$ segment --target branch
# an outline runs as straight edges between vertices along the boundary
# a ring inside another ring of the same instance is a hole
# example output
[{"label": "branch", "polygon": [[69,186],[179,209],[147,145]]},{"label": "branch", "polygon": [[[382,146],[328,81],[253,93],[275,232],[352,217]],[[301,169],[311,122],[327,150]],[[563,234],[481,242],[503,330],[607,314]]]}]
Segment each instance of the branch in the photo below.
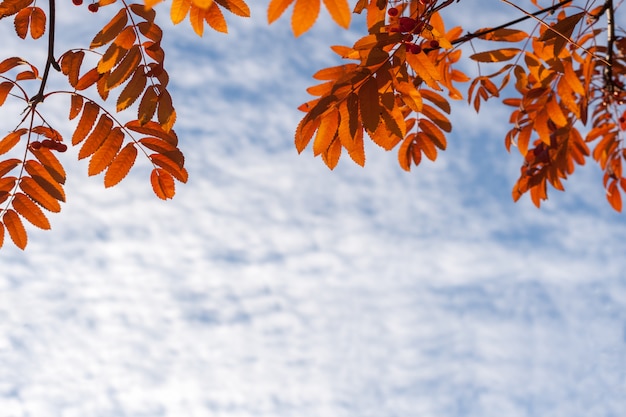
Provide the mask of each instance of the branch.
[{"label": "branch", "polygon": [[46,63],[39,90],[35,96],[33,96],[29,103],[30,108],[34,107],[44,99],[44,92],[47,81],[49,75],[50,67],[54,67],[57,71],[61,70],[54,57],[54,48],[55,26],[56,17],[55,16],[55,0],[49,0],[49,20],[48,43],[48,49]]},{"label": "branch", "polygon": [[605,10],[607,18],[607,53],[606,58],[607,64],[604,69],[604,78],[606,90],[611,94],[614,92],[613,73],[612,69],[613,55],[613,49],[615,37],[614,14],[613,0],[606,0],[605,4],[603,8]]},{"label": "branch", "polygon": [[501,25],[494,28],[487,29],[480,31],[468,34],[451,42],[453,45],[465,42],[476,38],[496,31],[502,29],[512,26],[523,21],[537,16],[546,13],[550,13],[573,1],[571,0],[564,0],[559,3],[550,7],[543,9],[531,14],[527,14],[526,16],[513,20]]}]

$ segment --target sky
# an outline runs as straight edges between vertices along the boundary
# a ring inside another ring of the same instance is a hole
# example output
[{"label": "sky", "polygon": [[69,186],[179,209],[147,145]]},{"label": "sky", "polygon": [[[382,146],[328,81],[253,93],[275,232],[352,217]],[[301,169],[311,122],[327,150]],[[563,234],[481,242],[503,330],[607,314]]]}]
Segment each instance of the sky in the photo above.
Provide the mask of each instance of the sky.
[{"label": "sky", "polygon": [[[599,170],[590,162],[566,181],[566,193],[554,191],[538,211],[526,197],[514,204],[510,196],[522,157],[504,150],[504,134],[508,129],[506,109],[491,101],[478,116],[463,101],[453,105],[453,132],[436,163],[425,162],[407,174],[398,167],[396,154],[368,144],[365,169],[344,157],[332,173],[308,148],[299,156],[293,145],[293,132],[302,114],[295,109],[305,100],[315,70],[339,63],[328,46],[355,42],[363,29],[357,21],[351,31],[338,30],[325,14],[310,33],[294,40],[286,18],[269,27],[265,19],[266,2],[251,4],[253,20],[229,19],[229,35],[207,32],[200,40],[185,23],[173,27],[161,7],[166,62],[178,115],[176,126],[190,178],[167,203],[152,195],[147,161],[140,161],[118,186],[104,190],[101,177],[87,177],[87,162],[77,162],[75,148],[62,155],[69,176],[62,213],[51,215],[52,231],[29,228],[29,244],[24,252],[7,243],[0,251],[0,417],[151,417],[156,416],[301,417],[622,416],[626,406],[626,259],[623,248],[626,220],[606,203]],[[114,7],[92,14],[67,2],[59,5],[59,46],[73,47],[115,12]],[[450,19],[469,20],[469,30],[518,16],[498,2],[476,14],[476,2],[460,2]],[[9,21],[0,26],[3,56],[26,54],[42,59],[46,53],[14,39]],[[75,124],[67,121],[66,102],[47,104],[47,115],[67,137]],[[15,121],[2,113],[1,129],[11,130]],[[7,103],[1,112],[21,111]]]}]

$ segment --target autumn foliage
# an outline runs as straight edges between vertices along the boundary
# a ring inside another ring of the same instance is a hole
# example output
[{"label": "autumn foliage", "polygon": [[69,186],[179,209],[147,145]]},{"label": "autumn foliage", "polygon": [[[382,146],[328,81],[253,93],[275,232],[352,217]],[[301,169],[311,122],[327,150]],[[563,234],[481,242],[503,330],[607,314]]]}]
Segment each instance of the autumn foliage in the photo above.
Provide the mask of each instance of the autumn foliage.
[{"label": "autumn foliage", "polygon": [[[626,38],[615,23],[616,8],[612,1],[530,1],[529,10],[503,0],[519,18],[491,28],[446,28],[445,9],[453,10],[458,0],[358,0],[349,5],[348,0],[270,0],[266,19],[271,23],[290,12],[294,36],[305,34],[318,19],[322,5],[337,24],[348,29],[353,13],[365,15],[364,35],[351,46],[331,46],[332,51],[346,63],[317,71],[312,77],[319,82],[307,90],[314,97],[299,107],[305,114],[295,130],[295,145],[299,153],[309,146],[333,170],[344,151],[358,165],[365,165],[365,140],[370,140],[386,150],[395,150],[400,167],[408,171],[426,158],[433,161],[449,144],[451,100],[467,100],[478,113],[484,101],[499,97],[511,110],[511,128],[503,139],[506,149],[516,148],[524,160],[512,192],[514,201],[527,193],[536,206],[547,198],[548,186],[563,191],[563,181],[591,157],[604,171],[603,184],[609,204],[617,211],[622,209],[621,193],[626,190],[626,179],[622,175],[622,163],[626,156],[621,135],[626,126],[624,78],[626,71]],[[200,37],[206,26],[224,34],[228,29],[226,15],[248,17],[251,11],[244,0],[173,0],[162,5],[160,0],[147,0],[140,4],[117,0],[100,0],[78,10],[87,16],[105,6],[118,8],[111,20],[83,44],[62,52],[55,48],[55,0],[43,5],[34,0],[5,0],[0,3],[0,18],[12,23],[17,37],[37,39],[48,52],[46,61],[33,64],[19,57],[0,57],[0,107],[10,100],[21,102],[25,111],[15,117],[15,128],[0,139],[0,217],[0,247],[6,231],[15,245],[22,249],[28,244],[24,220],[39,228],[50,229],[49,212],[59,212],[65,199],[63,156],[69,145],[78,147],[78,158],[87,160],[87,175],[102,175],[105,187],[115,186],[126,177],[139,155],[153,164],[149,180],[156,195],[163,200],[174,197],[176,181],[186,182],[188,176],[175,132],[176,112],[168,87],[169,78],[161,42],[163,34],[154,17],[165,6],[175,24],[187,21]],[[71,138],[64,138],[45,117],[45,100],[52,95],[67,96],[67,116],[76,125]],[[477,76],[468,76],[460,59],[470,49],[469,58],[479,69]],[[67,89],[47,91],[49,76],[64,77]],[[84,0],[72,0],[79,7]]]}]

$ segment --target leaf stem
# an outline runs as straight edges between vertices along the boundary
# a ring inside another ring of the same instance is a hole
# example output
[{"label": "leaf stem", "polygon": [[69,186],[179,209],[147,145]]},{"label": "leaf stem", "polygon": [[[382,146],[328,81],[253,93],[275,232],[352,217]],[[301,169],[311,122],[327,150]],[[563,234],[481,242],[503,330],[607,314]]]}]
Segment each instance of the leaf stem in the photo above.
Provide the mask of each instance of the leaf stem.
[{"label": "leaf stem", "polygon": [[44,92],[49,74],[50,68],[52,66],[58,71],[60,71],[60,67],[55,60],[54,55],[55,29],[55,23],[56,19],[55,12],[55,0],[49,0],[49,19],[48,42],[48,49],[46,63],[39,90],[35,96],[30,100],[29,105],[33,109],[36,105],[44,100]]}]

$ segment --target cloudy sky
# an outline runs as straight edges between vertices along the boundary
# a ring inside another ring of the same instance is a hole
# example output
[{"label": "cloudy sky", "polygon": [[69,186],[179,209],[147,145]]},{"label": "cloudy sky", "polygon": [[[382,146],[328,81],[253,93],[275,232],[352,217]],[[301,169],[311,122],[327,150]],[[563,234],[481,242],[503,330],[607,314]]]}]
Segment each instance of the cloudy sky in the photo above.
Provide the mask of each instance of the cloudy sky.
[{"label": "cloudy sky", "polygon": [[[101,177],[87,177],[87,164],[72,149],[63,156],[69,176],[63,212],[51,216],[52,232],[28,228],[30,241],[24,253],[7,242],[0,252],[0,417],[150,417],[154,416],[303,417],[620,416],[626,408],[626,260],[623,247],[626,221],[606,204],[599,171],[591,162],[566,183],[567,193],[553,192],[539,211],[525,198],[514,204],[509,196],[522,158],[503,149],[507,111],[493,102],[478,117],[462,102],[454,106],[454,131],[441,158],[405,174],[397,165],[396,154],[369,145],[365,169],[344,158],[332,173],[308,149],[299,156],[293,146],[293,131],[301,115],[295,108],[308,98],[305,91],[315,70],[338,63],[328,45],[353,43],[363,28],[357,22],[350,32],[335,28],[325,14],[311,32],[294,41],[287,18],[267,27],[264,1],[252,4],[253,20],[229,19],[230,35],[209,32],[199,40],[185,23],[172,28],[162,7],[166,57],[179,118],[176,126],[191,178],[172,201],[162,202],[151,193],[148,163],[140,162],[116,188],[104,190]],[[117,10],[102,10],[95,15],[68,2],[60,5],[60,50],[75,47]],[[459,4],[451,18],[471,17],[468,30],[518,16],[509,9],[470,0]],[[14,40],[9,20],[0,27],[3,57],[28,53],[41,59],[44,53]],[[48,105],[48,116],[67,135],[72,129],[63,106]],[[12,129],[15,117],[2,113],[0,124],[4,132]]]}]

